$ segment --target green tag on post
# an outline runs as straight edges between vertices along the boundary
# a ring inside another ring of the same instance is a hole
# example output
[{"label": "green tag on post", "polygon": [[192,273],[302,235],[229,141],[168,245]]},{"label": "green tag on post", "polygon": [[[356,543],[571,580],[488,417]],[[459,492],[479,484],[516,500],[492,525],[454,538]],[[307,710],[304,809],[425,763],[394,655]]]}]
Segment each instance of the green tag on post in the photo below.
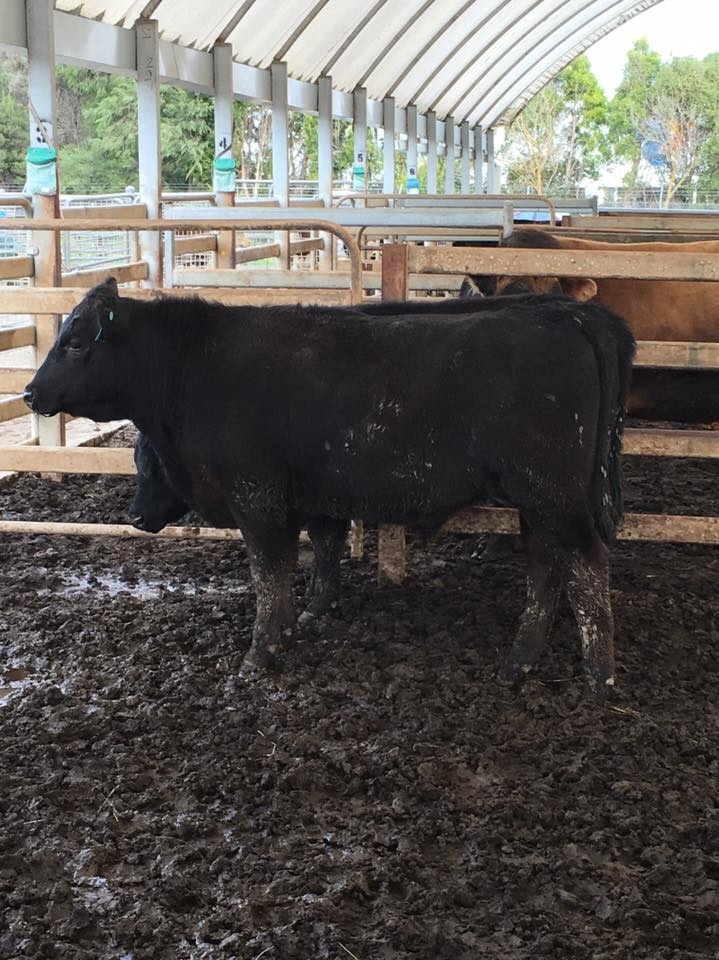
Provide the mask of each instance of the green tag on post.
[{"label": "green tag on post", "polygon": [[45,145],[28,148],[26,155],[26,184],[23,191],[32,195],[39,194],[54,195],[57,191],[57,154],[55,148]]},{"label": "green tag on post", "polygon": [[236,161],[231,157],[224,156],[216,158],[213,165],[213,188],[214,192],[224,192],[235,193],[235,179]]}]

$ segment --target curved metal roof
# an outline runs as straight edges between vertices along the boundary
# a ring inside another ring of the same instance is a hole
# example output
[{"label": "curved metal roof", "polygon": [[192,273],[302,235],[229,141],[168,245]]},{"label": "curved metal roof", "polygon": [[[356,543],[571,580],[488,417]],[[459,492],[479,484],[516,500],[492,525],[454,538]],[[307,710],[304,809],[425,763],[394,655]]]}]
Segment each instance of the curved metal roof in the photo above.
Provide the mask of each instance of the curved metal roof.
[{"label": "curved metal roof", "polygon": [[157,19],[163,39],[201,50],[208,50],[217,42],[230,42],[236,62],[264,68],[276,60],[286,61],[290,78],[314,81],[321,75],[331,75],[334,88],[348,92],[364,86],[372,99],[394,96],[398,108],[414,103],[421,114],[433,109],[438,117],[453,116],[455,121],[488,127],[510,121],[537,91],[580,53],[610,31],[662,0],[372,0],[353,4],[343,0],[214,0],[210,3],[179,0],[55,0],[56,9],[130,28],[142,16]]}]

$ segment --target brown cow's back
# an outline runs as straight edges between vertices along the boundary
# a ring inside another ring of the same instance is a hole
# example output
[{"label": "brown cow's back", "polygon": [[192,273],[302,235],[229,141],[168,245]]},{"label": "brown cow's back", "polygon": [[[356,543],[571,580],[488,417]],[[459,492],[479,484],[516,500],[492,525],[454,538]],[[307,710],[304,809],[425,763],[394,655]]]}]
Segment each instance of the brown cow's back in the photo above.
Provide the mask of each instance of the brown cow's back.
[{"label": "brown cow's back", "polygon": [[[624,316],[637,340],[657,340],[719,342],[719,283],[706,282],[656,281],[593,278],[597,286],[597,301]],[[562,248],[594,251],[601,250],[636,252],[649,251],[678,253],[719,254],[719,241],[698,241],[686,243],[656,242],[617,243],[553,235]]]}]

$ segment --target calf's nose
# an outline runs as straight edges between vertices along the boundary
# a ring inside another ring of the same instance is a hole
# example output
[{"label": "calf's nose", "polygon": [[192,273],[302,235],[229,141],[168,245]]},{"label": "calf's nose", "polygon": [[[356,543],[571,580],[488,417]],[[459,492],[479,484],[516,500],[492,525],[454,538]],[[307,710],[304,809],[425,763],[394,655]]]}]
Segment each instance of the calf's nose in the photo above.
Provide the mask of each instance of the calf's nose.
[{"label": "calf's nose", "polygon": [[35,399],[34,390],[26,388],[23,393],[23,398],[25,402],[28,406],[32,408]]}]

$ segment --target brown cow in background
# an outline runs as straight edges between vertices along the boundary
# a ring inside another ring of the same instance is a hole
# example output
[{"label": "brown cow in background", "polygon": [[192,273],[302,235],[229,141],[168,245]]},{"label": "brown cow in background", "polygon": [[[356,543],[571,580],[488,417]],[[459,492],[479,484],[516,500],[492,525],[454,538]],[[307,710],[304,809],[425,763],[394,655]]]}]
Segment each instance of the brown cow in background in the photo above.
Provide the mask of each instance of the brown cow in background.
[{"label": "brown cow in background", "polygon": [[[719,342],[719,283],[707,282],[637,280],[622,278],[563,278],[493,277],[472,275],[463,284],[462,295],[480,294],[490,296],[531,290],[538,293],[562,291],[578,300],[593,299],[624,317],[637,340]],[[638,367],[633,370],[628,406],[630,415],[647,420],[671,420],[689,423],[719,422],[719,370],[681,370]],[[642,251],[707,254],[719,254],[719,241],[701,241],[685,243],[657,242],[620,243],[566,237],[535,228],[523,228],[515,231],[502,245],[516,248],[638,252]]]}]

